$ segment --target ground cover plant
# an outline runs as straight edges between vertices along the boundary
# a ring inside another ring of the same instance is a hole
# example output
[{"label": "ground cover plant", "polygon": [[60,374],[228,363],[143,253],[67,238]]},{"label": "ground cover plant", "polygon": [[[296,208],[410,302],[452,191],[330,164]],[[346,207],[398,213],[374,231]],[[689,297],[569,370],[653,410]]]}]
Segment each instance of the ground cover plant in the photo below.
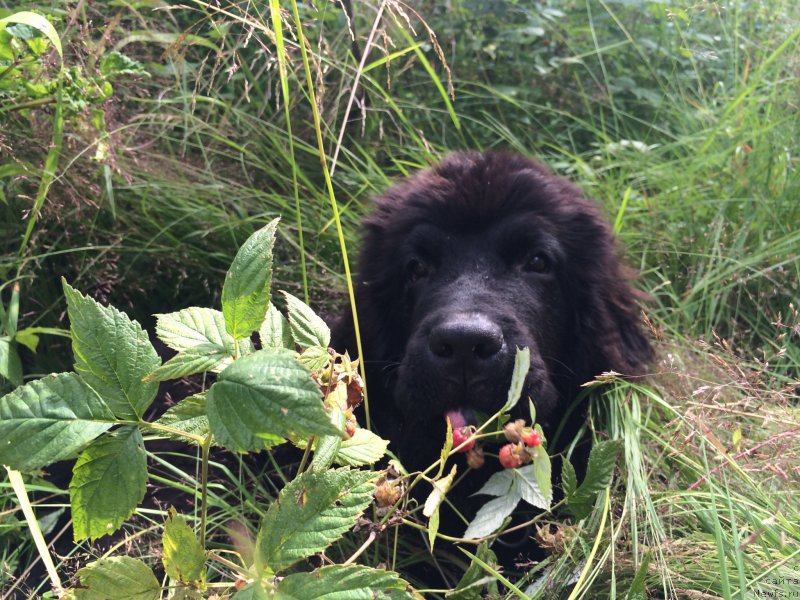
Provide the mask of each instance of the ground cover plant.
[{"label": "ground cover plant", "polygon": [[[28,10],[43,16],[7,22],[0,33],[0,374],[4,393],[53,373],[70,371],[73,361],[61,279],[104,305],[118,306],[153,332],[157,318],[193,306],[223,306],[220,283],[238,249],[253,232],[280,214],[273,285],[324,311],[347,302],[348,275],[342,265],[342,247],[354,249],[366,199],[397,175],[427,164],[450,148],[502,147],[537,156],[578,182],[604,206],[653,301],[644,307],[661,353],[647,382],[604,381],[605,388],[591,387],[588,434],[617,448],[621,460],[581,511],[560,506],[537,521],[535,537],[549,552],[542,561],[498,571],[486,544],[460,544],[469,555],[436,542],[437,576],[419,581],[414,563],[430,561],[424,544],[432,527],[423,514],[376,538],[356,559],[365,571],[385,563],[427,597],[444,597],[462,581],[461,597],[582,597],[747,598],[796,592],[800,568],[798,496],[798,248],[798,6],[793,2],[501,2],[494,8],[466,0],[451,4],[354,3],[352,20],[335,4],[0,2],[0,19]],[[69,501],[68,479],[55,485],[35,472],[24,477],[46,543],[57,542],[56,569],[66,579],[97,559],[178,574],[160,561],[164,541],[201,533],[199,506],[206,506],[206,546],[246,557],[248,535],[232,535],[231,522],[252,529],[295,472],[302,457],[264,466],[214,454],[203,477],[203,454],[147,440],[148,498],[187,496],[173,516],[166,503],[146,501],[110,541],[71,543],[64,523]],[[43,593],[50,586],[10,482],[0,487],[0,589],[11,596]],[[217,561],[205,576],[207,594],[228,593],[234,568]],[[323,554],[339,565],[355,554],[370,534],[362,529]],[[209,386],[214,377],[161,387],[166,406]],[[141,419],[155,422],[162,413],[153,405]],[[351,54],[351,37],[359,40],[360,56]],[[572,489],[569,473],[557,485]]]}]

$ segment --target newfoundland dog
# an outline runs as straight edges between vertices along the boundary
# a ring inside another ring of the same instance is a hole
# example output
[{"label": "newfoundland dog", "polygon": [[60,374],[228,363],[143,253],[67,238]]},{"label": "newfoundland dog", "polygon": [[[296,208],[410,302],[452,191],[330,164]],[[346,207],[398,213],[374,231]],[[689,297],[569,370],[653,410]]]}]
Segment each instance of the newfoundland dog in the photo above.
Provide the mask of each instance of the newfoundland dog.
[{"label": "newfoundland dog", "polygon": [[[620,260],[611,229],[596,204],[584,198],[581,189],[537,163],[515,154],[466,152],[451,155],[437,165],[400,180],[375,201],[375,209],[364,221],[356,295],[371,413],[379,431],[409,469],[424,468],[437,459],[446,431],[445,414],[460,413],[468,424],[478,414],[491,415],[504,405],[518,347],[530,348],[531,364],[519,408],[526,416],[530,397],[546,434],[552,434],[582,385],[604,371],[636,374],[652,354],[649,343],[641,329],[638,302],[644,296],[630,285],[632,273]],[[353,356],[357,352],[350,318],[342,319],[338,340]]]}]

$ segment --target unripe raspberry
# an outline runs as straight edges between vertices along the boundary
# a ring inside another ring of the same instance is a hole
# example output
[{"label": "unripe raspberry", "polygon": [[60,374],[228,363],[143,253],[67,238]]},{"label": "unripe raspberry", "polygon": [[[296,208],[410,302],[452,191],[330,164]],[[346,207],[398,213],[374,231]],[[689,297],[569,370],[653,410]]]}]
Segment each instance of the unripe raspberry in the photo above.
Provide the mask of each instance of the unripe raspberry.
[{"label": "unripe raspberry", "polygon": [[536,430],[532,430],[523,435],[522,440],[525,445],[529,447],[539,447],[542,443],[542,439],[540,434]]},{"label": "unripe raspberry", "polygon": [[517,468],[523,465],[523,461],[516,451],[515,444],[506,444],[499,450],[499,458],[501,465],[505,468]]},{"label": "unripe raspberry", "polygon": [[472,430],[468,425],[454,430],[453,431],[453,448],[457,448],[466,441],[466,444],[456,451],[460,452],[468,452],[474,448],[475,442],[474,438],[472,436]]}]

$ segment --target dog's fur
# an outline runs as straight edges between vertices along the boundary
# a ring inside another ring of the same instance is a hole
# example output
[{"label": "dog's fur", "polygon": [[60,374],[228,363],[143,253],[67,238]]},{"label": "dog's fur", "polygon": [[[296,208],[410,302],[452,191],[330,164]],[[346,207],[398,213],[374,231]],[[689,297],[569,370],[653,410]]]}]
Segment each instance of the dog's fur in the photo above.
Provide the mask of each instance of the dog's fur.
[{"label": "dog's fur", "polygon": [[[579,188],[535,162],[511,153],[454,153],[440,164],[397,182],[375,201],[375,210],[365,218],[356,295],[371,413],[380,433],[389,439],[407,467],[422,468],[437,458],[445,434],[445,413],[461,412],[469,422],[473,413],[493,414],[506,400],[517,346],[531,348],[531,364],[522,398],[532,398],[545,433],[551,433],[583,384],[604,371],[637,374],[651,356],[650,344],[640,327],[639,301],[644,296],[630,286],[631,271],[621,263],[610,227],[595,204],[585,199]],[[336,338],[352,355],[356,353],[351,318],[344,316]],[[527,415],[527,400],[520,403],[521,416]]]}]

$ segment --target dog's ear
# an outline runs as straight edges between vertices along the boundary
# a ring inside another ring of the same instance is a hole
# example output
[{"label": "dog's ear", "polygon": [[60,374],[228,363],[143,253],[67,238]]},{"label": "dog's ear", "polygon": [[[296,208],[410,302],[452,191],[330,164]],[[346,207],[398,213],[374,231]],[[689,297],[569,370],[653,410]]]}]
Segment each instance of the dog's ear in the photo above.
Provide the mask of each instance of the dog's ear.
[{"label": "dog's ear", "polygon": [[643,314],[640,304],[647,301],[649,296],[633,287],[634,271],[623,264],[610,227],[597,212],[592,211],[582,216],[583,241],[579,259],[572,260],[584,265],[572,273],[570,294],[574,298],[577,321],[576,343],[581,346],[579,351],[584,370],[581,376],[593,377],[605,371],[613,371],[626,375],[636,375],[641,373],[653,355],[651,344],[643,326]]}]

